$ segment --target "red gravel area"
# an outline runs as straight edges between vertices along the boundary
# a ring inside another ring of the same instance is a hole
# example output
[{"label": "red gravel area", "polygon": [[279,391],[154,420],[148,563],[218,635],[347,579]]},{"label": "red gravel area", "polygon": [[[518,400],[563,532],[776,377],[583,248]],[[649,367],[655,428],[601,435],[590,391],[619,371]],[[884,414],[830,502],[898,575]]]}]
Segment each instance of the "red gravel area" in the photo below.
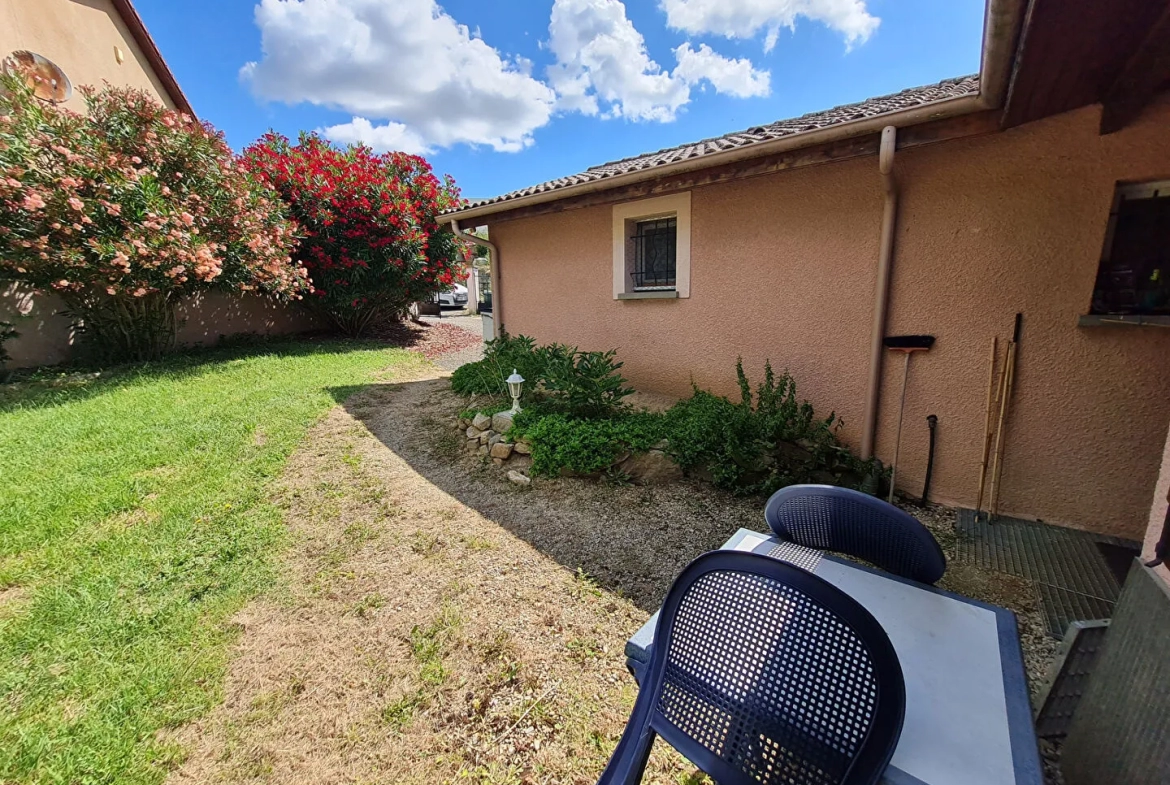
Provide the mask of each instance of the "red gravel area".
[{"label": "red gravel area", "polygon": [[394,345],[418,351],[431,360],[479,345],[482,341],[481,336],[450,324],[401,322],[396,324],[386,326],[377,331],[376,337]]}]

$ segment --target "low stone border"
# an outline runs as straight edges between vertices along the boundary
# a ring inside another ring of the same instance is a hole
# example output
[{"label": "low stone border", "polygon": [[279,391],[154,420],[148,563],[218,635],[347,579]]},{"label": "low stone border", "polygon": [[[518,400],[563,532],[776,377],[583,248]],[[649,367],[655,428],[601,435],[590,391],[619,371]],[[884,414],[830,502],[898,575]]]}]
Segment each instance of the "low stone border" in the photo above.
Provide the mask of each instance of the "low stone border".
[{"label": "low stone border", "polygon": [[[464,448],[491,460],[495,466],[508,467],[508,479],[517,484],[528,485],[531,481],[529,471],[532,463],[530,442],[526,436],[513,441],[507,435],[513,424],[513,413],[505,411],[490,416],[479,412],[472,418],[459,418],[454,425],[468,438]],[[662,485],[683,480],[683,470],[665,450],[667,446],[665,440],[646,452],[633,454],[627,451],[620,455],[611,466],[629,478],[632,483],[640,485]],[[567,476],[572,476],[572,472],[562,472]]]}]

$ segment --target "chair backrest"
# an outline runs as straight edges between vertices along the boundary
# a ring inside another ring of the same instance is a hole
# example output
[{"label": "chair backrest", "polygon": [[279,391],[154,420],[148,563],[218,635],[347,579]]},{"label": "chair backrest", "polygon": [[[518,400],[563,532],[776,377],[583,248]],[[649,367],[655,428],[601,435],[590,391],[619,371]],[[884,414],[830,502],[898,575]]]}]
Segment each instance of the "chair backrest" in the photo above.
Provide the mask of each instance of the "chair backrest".
[{"label": "chair backrest", "polygon": [[863,559],[890,573],[926,584],[935,584],[946,570],[946,559],[937,541],[917,519],[891,504],[859,491],[827,485],[793,485],[777,491],[765,505],[765,520],[778,538],[809,547],[835,551]]},{"label": "chair backrest", "polygon": [[699,557],[675,580],[661,612],[652,655],[631,719],[600,784],[639,782],[655,736],[663,738],[721,785],[872,785],[885,770],[901,732],[905,706],[905,689],[899,660],[883,628],[859,603],[826,581],[789,564],[760,555],[719,550]]}]

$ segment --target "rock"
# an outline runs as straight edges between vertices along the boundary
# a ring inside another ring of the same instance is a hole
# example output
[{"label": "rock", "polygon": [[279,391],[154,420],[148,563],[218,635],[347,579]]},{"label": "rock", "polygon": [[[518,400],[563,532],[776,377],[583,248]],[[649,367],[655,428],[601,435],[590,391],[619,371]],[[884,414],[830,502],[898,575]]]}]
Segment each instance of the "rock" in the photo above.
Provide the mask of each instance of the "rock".
[{"label": "rock", "polygon": [[629,450],[624,450],[617,455],[613,462],[614,464],[619,465],[628,460],[629,460],[632,454]]},{"label": "rock", "polygon": [[465,433],[468,439],[479,439],[483,432],[473,426],[469,426],[466,430]]},{"label": "rock", "polygon": [[495,413],[491,420],[491,428],[499,433],[506,433],[512,427],[514,415],[508,411]]},{"label": "rock", "polygon": [[487,445],[495,434],[492,430],[488,430],[482,432],[479,437],[479,440],[481,444]]},{"label": "rock", "polygon": [[492,434],[488,441],[489,449],[495,445],[504,441],[504,437],[497,433],[492,432]]},{"label": "rock", "polygon": [[807,448],[796,443],[781,441],[776,443],[776,451],[784,461],[796,461],[804,463],[810,463],[815,460],[814,455]]},{"label": "rock", "polygon": [[502,461],[507,459],[511,456],[513,449],[512,445],[502,441],[498,441],[490,447],[489,454],[494,458],[500,459]]},{"label": "rock", "polygon": [[492,460],[493,464],[497,466],[501,466],[505,463],[504,459],[497,457],[493,457]]},{"label": "rock", "polygon": [[519,441],[514,444],[514,452],[520,455],[530,455],[532,449],[529,443],[523,441]]},{"label": "rock", "polygon": [[510,470],[507,474],[508,479],[512,482],[518,485],[527,486],[531,484],[531,479],[521,472],[514,470]]},{"label": "rock", "polygon": [[472,423],[471,418],[463,417],[459,418],[458,422],[461,427],[464,428],[470,427]]},{"label": "rock", "polygon": [[645,453],[633,456],[619,465],[620,469],[630,476],[631,480],[637,484],[648,485],[658,485],[676,482],[682,479],[683,473],[681,467],[662,450],[651,450]]},{"label": "rock", "polygon": [[482,431],[489,429],[492,423],[492,418],[485,414],[481,413],[477,413],[473,419],[471,425]]},{"label": "rock", "polygon": [[479,454],[484,455],[488,455],[489,449],[486,444],[481,444],[478,448]]},{"label": "rock", "polygon": [[476,451],[480,447],[479,443],[477,438],[473,440],[467,440],[465,444],[465,449],[469,451]]},{"label": "rock", "polygon": [[526,444],[531,445],[532,443],[530,436],[525,435],[520,437],[517,441]]},{"label": "rock", "polygon": [[668,440],[664,438],[652,445],[651,449],[660,450],[665,450],[669,445]]},{"label": "rock", "polygon": [[688,475],[694,479],[709,484],[714,482],[714,477],[709,467],[705,465],[699,465],[688,470]]}]

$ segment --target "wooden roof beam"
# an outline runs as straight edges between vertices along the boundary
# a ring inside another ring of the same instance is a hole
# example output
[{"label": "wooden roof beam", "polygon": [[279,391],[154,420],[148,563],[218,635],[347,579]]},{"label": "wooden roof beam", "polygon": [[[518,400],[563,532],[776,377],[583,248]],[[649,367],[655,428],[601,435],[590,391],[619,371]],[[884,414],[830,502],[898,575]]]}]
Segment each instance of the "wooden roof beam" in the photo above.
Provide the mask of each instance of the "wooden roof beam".
[{"label": "wooden roof beam", "polygon": [[1103,106],[1100,128],[1101,136],[1120,131],[1136,119],[1157,93],[1170,79],[1170,4],[1168,4],[1157,21],[1151,28],[1141,44],[1130,58],[1119,76],[1105,92],[1102,100]]}]

